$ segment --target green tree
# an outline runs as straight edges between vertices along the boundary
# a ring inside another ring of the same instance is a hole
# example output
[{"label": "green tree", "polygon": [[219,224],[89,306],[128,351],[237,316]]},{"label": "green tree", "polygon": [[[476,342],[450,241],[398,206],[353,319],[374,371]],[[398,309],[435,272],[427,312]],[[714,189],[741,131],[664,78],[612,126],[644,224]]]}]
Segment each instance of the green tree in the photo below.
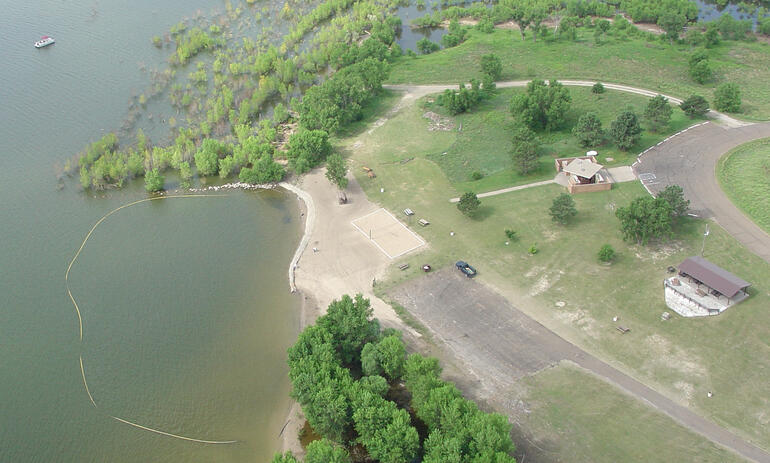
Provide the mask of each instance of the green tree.
[{"label": "green tree", "polygon": [[704,36],[707,48],[712,48],[720,43],[720,39],[718,27],[715,22],[711,22],[707,24],[706,30]]},{"label": "green tree", "polygon": [[677,40],[687,22],[687,18],[683,14],[672,11],[668,11],[658,17],[657,23],[665,32],[667,37],[672,43]]},{"label": "green tree", "polygon": [[574,41],[577,39],[577,32],[578,18],[571,16],[563,17],[559,23],[557,31],[559,39]]},{"label": "green tree", "polygon": [[378,323],[370,319],[372,312],[369,300],[364,298],[361,294],[357,294],[354,299],[345,294],[340,300],[335,300],[328,306],[326,315],[315,323],[332,335],[334,345],[344,362],[348,363],[360,361],[360,351],[366,343],[376,339],[379,329]]},{"label": "green tree", "polygon": [[590,147],[597,146],[602,144],[605,136],[601,121],[596,114],[592,112],[588,112],[580,117],[572,132],[577,139],[581,147]]},{"label": "green tree", "polygon": [[307,447],[307,453],[304,463],[350,463],[351,461],[350,457],[347,451],[343,448],[326,439],[321,439],[310,443]]},{"label": "green tree", "polygon": [[571,221],[573,217],[577,215],[577,211],[574,200],[570,194],[563,193],[553,199],[551,207],[549,209],[549,213],[553,221],[564,225]]},{"label": "green tree", "polygon": [[366,448],[371,457],[383,463],[409,463],[416,455],[419,448],[419,437],[416,429],[412,426],[410,416],[405,410],[397,409],[395,403],[373,396],[362,405],[356,408],[353,417],[360,441]]},{"label": "green tree", "polygon": [[621,230],[625,239],[645,245],[650,239],[662,239],[672,235],[672,207],[665,198],[655,198],[648,196],[643,196],[635,199],[627,206],[618,208],[615,213],[621,224]]},{"label": "green tree", "polygon": [[179,164],[180,187],[185,188],[189,188],[191,185],[192,174],[192,170],[189,162],[184,161]]},{"label": "green tree", "polygon": [[486,54],[481,57],[481,68],[483,74],[491,76],[493,80],[500,80],[502,73],[502,63],[500,59],[497,55],[493,54]]},{"label": "green tree", "polygon": [[525,175],[537,169],[539,165],[539,161],[537,153],[537,144],[535,135],[529,127],[523,125],[519,125],[514,128],[512,136],[512,157],[518,171],[521,175]]},{"label": "green tree", "polygon": [[326,160],[326,177],[329,181],[337,186],[340,190],[344,190],[348,184],[348,180],[346,176],[348,170],[347,163],[340,154],[335,153],[328,156]]},{"label": "green tree", "polygon": [[736,83],[721,83],[716,89],[714,93],[714,106],[718,111],[731,112],[740,112],[741,108],[741,94],[740,89]]},{"label": "green tree", "polygon": [[699,95],[691,95],[680,104],[680,108],[685,112],[685,114],[691,118],[700,117],[704,116],[709,110],[709,106],[707,100],[703,97]]},{"label": "green tree", "polygon": [[406,361],[406,353],[404,345],[400,338],[394,335],[384,337],[378,344],[377,347],[379,362],[386,377],[392,381],[400,379],[403,374],[405,359]]},{"label": "green tree", "polygon": [[209,176],[217,174],[218,168],[218,159],[226,153],[226,146],[222,143],[214,139],[205,138],[200,147],[196,152],[194,156],[195,164],[199,175],[205,176]]},{"label": "green tree", "polygon": [[680,217],[686,215],[690,202],[689,200],[685,199],[683,189],[678,185],[669,185],[660,192],[656,197],[666,200],[671,207],[671,212],[673,217]]},{"label": "green tree", "polygon": [[612,123],[610,130],[610,137],[615,144],[623,151],[630,149],[639,141],[642,129],[641,128],[636,114],[630,110],[623,111]]},{"label": "green tree", "polygon": [[154,192],[161,191],[163,188],[165,180],[164,176],[160,173],[159,169],[155,168],[145,173],[145,190],[148,192]]},{"label": "green tree", "polygon": [[591,91],[595,94],[602,94],[605,92],[605,88],[603,84],[600,82],[596,82],[592,87]]},{"label": "green tree", "polygon": [[710,65],[709,60],[702,60],[690,65],[689,70],[690,75],[694,81],[700,84],[704,84],[705,83],[712,79],[713,73]]},{"label": "green tree", "polygon": [[551,80],[548,85],[542,80],[533,80],[528,83],[526,92],[514,96],[511,101],[511,111],[514,116],[519,116],[523,122],[533,130],[545,129],[550,130],[556,129],[563,124],[566,114],[570,107],[571,99],[568,89],[556,80]]},{"label": "green tree", "polygon": [[598,253],[598,257],[601,262],[608,263],[613,260],[615,256],[615,252],[611,245],[605,243],[600,249]]},{"label": "green tree", "polygon": [[300,130],[291,135],[288,144],[287,156],[289,160],[289,164],[299,173],[304,173],[317,165],[324,160],[332,152],[332,147],[329,141],[328,133],[322,130]]},{"label": "green tree", "polygon": [[469,217],[475,215],[479,208],[481,203],[476,194],[472,192],[465,192],[461,197],[456,207],[465,215]]},{"label": "green tree", "polygon": [[667,99],[661,95],[657,95],[650,99],[645,109],[644,116],[648,123],[651,131],[656,132],[667,126],[670,120],[673,110]]},{"label": "green tree", "polygon": [[416,42],[417,51],[421,54],[429,54],[438,51],[441,47],[437,44],[424,37]]},{"label": "green tree", "polygon": [[291,451],[288,451],[283,454],[276,453],[270,463],[302,463],[294,457]]},{"label": "green tree", "polygon": [[371,342],[366,344],[365,344],[361,351],[361,365],[363,374],[369,376],[378,375],[382,375],[382,368],[380,364],[379,352],[377,344]]}]

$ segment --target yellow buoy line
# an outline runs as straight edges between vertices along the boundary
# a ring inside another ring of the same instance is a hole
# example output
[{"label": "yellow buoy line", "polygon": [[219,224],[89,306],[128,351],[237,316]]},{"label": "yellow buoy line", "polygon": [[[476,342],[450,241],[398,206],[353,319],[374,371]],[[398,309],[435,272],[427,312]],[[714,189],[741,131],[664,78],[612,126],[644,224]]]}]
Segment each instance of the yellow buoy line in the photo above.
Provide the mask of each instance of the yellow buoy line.
[{"label": "yellow buoy line", "polygon": [[[146,202],[164,199],[179,198],[200,198],[221,197],[228,196],[223,194],[205,195],[186,194],[176,195],[160,196],[138,200],[121,206],[107,213],[94,224],[85,237],[77,251],[70,262],[65,273],[65,284],[68,295],[75,309],[78,318],[79,332],[79,339],[82,350],[83,334],[83,321],[80,309],[71,291],[69,284],[69,275],[72,268],[89,239],[97,227],[109,217],[115,213],[121,210],[131,206]],[[206,444],[231,444],[239,442],[235,440],[220,441],[199,439],[182,436],[144,426],[109,414],[111,418],[128,425],[157,434],[188,441]],[[79,358],[80,370],[85,390],[91,402],[95,408],[98,408],[88,385],[81,352]]]}]

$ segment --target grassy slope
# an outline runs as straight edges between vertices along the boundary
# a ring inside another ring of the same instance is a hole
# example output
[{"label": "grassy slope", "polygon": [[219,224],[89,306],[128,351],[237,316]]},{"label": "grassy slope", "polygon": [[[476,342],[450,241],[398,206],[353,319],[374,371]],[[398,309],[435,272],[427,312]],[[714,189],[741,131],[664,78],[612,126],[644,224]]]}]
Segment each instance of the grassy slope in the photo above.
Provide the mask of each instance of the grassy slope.
[{"label": "grassy slope", "polygon": [[767,232],[770,233],[770,139],[764,139],[745,144],[727,153],[720,161],[717,168],[717,176],[721,186],[729,198],[756,223]]},{"label": "grassy slope", "polygon": [[503,61],[503,80],[539,78],[590,79],[638,86],[684,98],[692,94],[701,94],[710,99],[717,84],[726,81],[738,83],[743,92],[743,113],[739,116],[751,119],[770,119],[770,70],[770,45],[759,43],[726,42],[709,51],[717,80],[706,85],[699,85],[689,78],[687,61],[692,49],[688,45],[673,46],[657,41],[650,42],[635,38],[624,40],[609,38],[601,45],[594,44],[590,31],[581,30],[579,40],[575,42],[522,41],[518,31],[497,29],[492,35],[471,31],[469,40],[459,46],[426,56],[400,58],[394,66],[388,83],[454,83],[480,77],[480,56],[489,53],[496,53]]},{"label": "grassy slope", "polygon": [[[460,115],[455,118],[457,126],[462,125],[462,131],[454,133],[455,140],[447,150],[427,153],[427,157],[439,165],[458,190],[479,192],[488,191],[513,185],[554,178],[553,158],[582,155],[587,149],[581,148],[571,133],[571,129],[582,114],[591,111],[596,112],[606,129],[621,110],[630,107],[641,116],[649,99],[643,96],[614,91],[608,91],[600,95],[592,94],[589,88],[568,88],[573,101],[563,129],[551,133],[545,132],[539,133],[541,161],[539,171],[527,176],[522,176],[517,173],[510,155],[511,144],[510,135],[514,120],[507,107],[512,96],[524,89],[501,89],[495,97],[481,103],[479,107],[470,113]],[[599,152],[599,162],[610,166],[631,164],[638,153],[669,135],[697,122],[687,118],[681,110],[675,109],[672,119],[667,128],[659,134],[644,130],[639,143],[627,152],[621,152],[609,142],[596,148]],[[469,175],[475,171],[483,173],[486,177],[477,181],[470,180]],[[413,120],[414,124],[423,124],[422,120]],[[440,108],[430,108],[438,113]],[[434,131],[428,136],[433,137]]]},{"label": "grassy slope", "polygon": [[[622,242],[613,210],[646,193],[639,183],[618,184],[611,191],[575,196],[579,215],[575,223],[567,227],[555,227],[546,213],[551,200],[563,190],[555,185],[528,189],[483,200],[478,219],[465,219],[447,199],[460,193],[437,165],[424,155],[448,150],[455,141],[452,133],[427,131],[427,121],[420,118],[416,108],[406,108],[372,133],[362,132],[338,143],[353,158],[351,167],[369,198],[404,218],[400,211],[409,206],[417,215],[404,220],[429,241],[429,250],[402,259],[413,264],[405,273],[393,269],[389,284],[418,276],[419,265],[427,262],[438,268],[461,258],[476,264],[484,280],[544,324],[681,402],[697,408],[702,414],[770,449],[770,398],[762,392],[770,381],[770,317],[767,289],[770,285],[770,266],[746,250],[720,228],[713,225],[704,256],[753,283],[752,297],[721,316],[687,321],[675,315],[668,323],[659,321],[664,306],[661,283],[667,267],[699,252],[703,222],[688,220],[679,229],[677,240],[664,246],[638,247]],[[618,261],[611,266],[600,265],[595,257],[600,246],[609,242],[619,253]],[[505,246],[503,231],[506,227],[518,230],[521,240]],[[611,319],[617,314],[632,331],[620,337]],[[377,171],[377,179],[365,178],[359,166],[368,165]],[[542,251],[531,257],[526,251],[535,242]],[[424,229],[415,224],[420,217],[433,223]],[[716,401],[704,398],[708,389],[717,392]],[[399,160],[415,156],[414,160],[402,164]],[[567,302],[563,308],[556,307],[557,300]]]},{"label": "grassy slope", "polygon": [[558,367],[542,371],[523,380],[526,392],[519,394],[520,400],[524,401],[529,412],[520,414],[519,419],[531,434],[531,438],[539,447],[548,449],[554,460],[565,461],[617,462],[621,461],[656,462],[692,461],[705,462],[741,462],[741,458],[677,424],[667,416],[612,387],[588,373],[569,364],[563,364]]}]

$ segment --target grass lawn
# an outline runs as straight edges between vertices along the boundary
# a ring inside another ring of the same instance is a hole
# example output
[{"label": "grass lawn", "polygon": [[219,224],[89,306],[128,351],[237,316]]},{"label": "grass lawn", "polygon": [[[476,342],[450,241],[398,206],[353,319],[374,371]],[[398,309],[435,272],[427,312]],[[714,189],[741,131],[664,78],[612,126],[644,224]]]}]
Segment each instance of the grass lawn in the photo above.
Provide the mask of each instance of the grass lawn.
[{"label": "grass lawn", "polygon": [[545,370],[523,380],[522,389],[508,400],[521,400],[528,411],[517,414],[518,421],[528,430],[528,439],[554,457],[552,461],[570,461],[613,462],[628,461],[665,463],[678,461],[717,462],[740,462],[744,460],[731,452],[686,429],[670,418],[570,363],[563,363],[557,367]]},{"label": "grass lawn", "polygon": [[480,59],[483,54],[494,53],[503,61],[503,80],[512,80],[538,78],[587,79],[638,86],[683,98],[693,94],[701,94],[710,100],[717,85],[723,82],[735,82],[741,87],[744,103],[740,117],[751,119],[770,119],[770,44],[758,42],[725,42],[708,51],[716,79],[704,85],[698,85],[688,75],[688,59],[693,49],[687,45],[670,45],[659,40],[649,41],[637,38],[608,38],[600,46],[594,43],[591,31],[581,29],[576,42],[544,41],[533,43],[530,37],[523,43],[518,31],[497,29],[492,34],[470,31],[468,40],[459,46],[428,55],[413,57],[404,56],[395,62],[388,83],[457,83],[480,77]]},{"label": "grass lawn", "polygon": [[[705,257],[752,283],[751,298],[716,318],[684,319],[674,314],[669,321],[661,322],[661,313],[666,310],[661,286],[668,266],[677,265],[686,257],[699,253],[704,222],[686,219],[678,226],[675,241],[644,247],[623,243],[614,210],[647,193],[638,182],[619,184],[609,191],[574,196],[579,213],[574,224],[556,227],[546,212],[553,198],[564,190],[554,184],[483,199],[477,218],[466,219],[448,199],[462,191],[428,155],[449,150],[456,141],[456,132],[430,132],[417,107],[405,107],[377,128],[336,142],[351,158],[351,168],[370,199],[392,211],[428,241],[428,250],[395,261],[411,263],[410,269],[401,273],[395,266],[384,285],[392,285],[420,275],[419,266],[427,262],[437,268],[462,258],[479,268],[481,280],[494,287],[517,306],[553,330],[683,404],[769,450],[770,446],[770,396],[766,393],[770,378],[770,317],[768,293],[770,286],[770,265],[750,253],[714,223],[706,245]],[[619,253],[616,262],[609,266],[598,263],[597,252],[607,242]],[[631,332],[620,336],[611,317],[618,315]],[[505,245],[504,229],[516,229],[521,239]],[[373,167],[378,177],[369,180],[359,166]],[[417,214],[407,219],[401,212],[407,206]],[[415,222],[423,217],[432,223],[423,229]],[[529,256],[528,248],[535,243],[540,252]],[[706,399],[705,391],[715,391],[714,399]],[[370,122],[385,115],[371,115]]]},{"label": "grass lawn", "polygon": [[[644,129],[640,141],[627,152],[620,151],[609,141],[598,147],[582,148],[571,132],[579,117],[588,112],[596,112],[606,130],[622,110],[630,107],[641,117],[649,98],[617,91],[607,91],[603,94],[593,94],[589,88],[567,87],[572,99],[571,108],[567,115],[564,127],[558,131],[538,133],[541,159],[539,169],[530,175],[522,176],[517,173],[510,154],[512,144],[510,138],[515,120],[509,111],[509,103],[513,95],[523,93],[525,89],[501,89],[492,99],[484,101],[470,113],[460,114],[452,119],[462,131],[456,131],[454,143],[444,151],[429,153],[427,157],[438,164],[452,183],[461,191],[484,192],[513,185],[554,178],[555,173],[553,163],[554,158],[582,155],[589,149],[595,149],[599,151],[598,161],[609,166],[631,164],[639,152],[672,134],[697,122],[687,117],[682,111],[675,109],[669,125],[658,134]],[[425,108],[446,116],[444,109],[436,104],[426,103]],[[481,172],[485,177],[474,182],[469,176],[474,172]],[[415,124],[425,123],[415,120]]]},{"label": "grass lawn", "polygon": [[732,150],[720,159],[717,169],[717,177],[722,188],[730,199],[748,216],[758,225],[770,234],[770,139],[761,139],[742,145]]}]

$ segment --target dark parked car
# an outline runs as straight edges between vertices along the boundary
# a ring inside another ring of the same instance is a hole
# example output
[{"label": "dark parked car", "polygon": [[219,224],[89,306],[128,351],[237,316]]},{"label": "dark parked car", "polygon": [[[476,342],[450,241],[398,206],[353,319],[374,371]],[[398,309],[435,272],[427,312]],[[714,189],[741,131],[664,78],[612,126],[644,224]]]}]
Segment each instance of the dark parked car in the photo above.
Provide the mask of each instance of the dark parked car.
[{"label": "dark parked car", "polygon": [[463,261],[458,261],[457,263],[456,261],[456,266],[465,276],[469,278],[474,277],[477,273],[476,269],[467,263]]}]

